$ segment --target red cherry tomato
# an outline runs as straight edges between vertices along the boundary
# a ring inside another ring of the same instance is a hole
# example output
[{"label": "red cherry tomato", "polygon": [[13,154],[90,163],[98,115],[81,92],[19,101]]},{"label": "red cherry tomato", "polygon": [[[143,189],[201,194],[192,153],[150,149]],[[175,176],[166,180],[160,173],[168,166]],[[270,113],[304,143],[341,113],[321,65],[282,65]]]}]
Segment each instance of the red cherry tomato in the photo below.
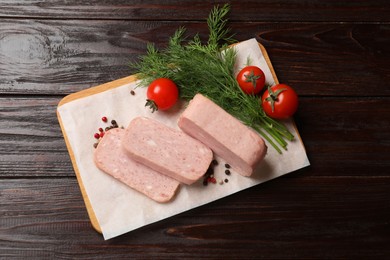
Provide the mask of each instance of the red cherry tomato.
[{"label": "red cherry tomato", "polygon": [[152,82],[149,86],[147,90],[147,101],[145,105],[150,107],[153,112],[157,110],[166,110],[170,108],[177,102],[179,93],[178,94],[178,89],[176,85],[172,80],[165,78],[158,78]]},{"label": "red cherry tomato", "polygon": [[298,97],[295,91],[290,86],[283,84],[277,84],[277,85],[270,87],[266,90],[262,96],[262,102],[263,108],[266,114],[271,117],[277,119],[285,119],[292,116],[296,111],[298,107]]},{"label": "red cherry tomato", "polygon": [[236,78],[240,87],[243,91],[244,93],[249,94],[257,94],[261,91],[263,90],[265,83],[265,75],[263,71],[259,68],[255,66],[246,66],[239,72]]}]

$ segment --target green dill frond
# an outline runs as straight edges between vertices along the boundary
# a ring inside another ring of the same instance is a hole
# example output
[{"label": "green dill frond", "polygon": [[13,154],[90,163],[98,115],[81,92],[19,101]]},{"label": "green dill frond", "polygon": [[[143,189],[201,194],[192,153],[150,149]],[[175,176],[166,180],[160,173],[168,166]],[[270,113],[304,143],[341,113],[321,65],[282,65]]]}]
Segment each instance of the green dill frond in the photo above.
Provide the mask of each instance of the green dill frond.
[{"label": "green dill frond", "polygon": [[185,35],[186,31],[184,27],[180,27],[169,40],[168,46],[162,50],[157,50],[153,44],[147,44],[147,54],[141,57],[139,62],[130,64],[130,66],[138,71],[139,85],[148,86],[154,79],[163,77],[172,79],[179,88],[181,98],[188,100],[192,99],[198,92],[207,97],[244,123],[257,131],[279,152],[282,152],[278,146],[285,148],[287,144],[283,137],[289,140],[294,138],[284,125],[268,117],[264,112],[257,96],[245,94],[239,86],[234,74],[234,69],[237,53],[235,49],[227,46],[234,40],[229,35],[230,31],[226,27],[228,21],[226,17],[231,7],[227,4],[221,7],[216,7],[211,11],[207,21],[209,29],[209,38],[206,44],[203,44],[198,34],[188,41]]},{"label": "green dill frond", "polygon": [[208,45],[212,48],[219,49],[219,45],[221,41],[227,42],[229,44],[233,42],[232,36],[229,36],[230,30],[227,26],[228,20],[226,17],[230,10],[230,4],[225,4],[220,8],[217,6],[212,9],[207,20],[207,24],[209,29],[209,36]]},{"label": "green dill frond", "polygon": [[172,37],[170,37],[169,44],[170,47],[181,46],[182,42],[184,39],[184,35],[186,31],[187,30],[183,27],[179,27],[179,29],[177,29]]}]

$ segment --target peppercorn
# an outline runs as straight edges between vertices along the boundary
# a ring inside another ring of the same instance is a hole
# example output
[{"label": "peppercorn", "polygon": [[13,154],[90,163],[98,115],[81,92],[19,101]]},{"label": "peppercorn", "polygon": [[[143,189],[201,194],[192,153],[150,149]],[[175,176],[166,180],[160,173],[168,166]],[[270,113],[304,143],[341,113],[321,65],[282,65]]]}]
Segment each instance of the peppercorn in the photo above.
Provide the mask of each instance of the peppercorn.
[{"label": "peppercorn", "polygon": [[212,162],[213,165],[218,165],[218,161],[215,159],[213,159]]},{"label": "peppercorn", "polygon": [[226,163],[225,166],[228,170],[231,166],[230,165]]},{"label": "peppercorn", "polygon": [[133,90],[131,90],[130,93],[131,95],[135,95],[135,91]]},{"label": "peppercorn", "polygon": [[94,136],[94,138],[99,139],[100,138],[100,134],[99,133],[95,133]]},{"label": "peppercorn", "polygon": [[99,128],[99,130],[98,128],[99,132],[103,132],[104,131],[103,128]]},{"label": "peppercorn", "polygon": [[99,143],[94,143],[93,146],[95,148],[97,148],[98,144]]},{"label": "peppercorn", "polygon": [[230,180],[226,179],[224,181],[225,183],[229,183],[227,182]]},{"label": "peppercorn", "polygon": [[102,120],[103,122],[107,122],[108,121],[107,117],[103,116],[105,117],[102,117]]},{"label": "peppercorn", "polygon": [[210,177],[207,179],[209,183],[210,182],[211,182],[215,184],[216,183],[216,179],[214,177]]},{"label": "peppercorn", "polygon": [[117,126],[117,124],[116,120],[111,120],[111,124],[114,126]]},{"label": "peppercorn", "polygon": [[230,170],[226,169],[228,170],[225,170],[225,173],[226,175],[230,175],[231,174]]}]

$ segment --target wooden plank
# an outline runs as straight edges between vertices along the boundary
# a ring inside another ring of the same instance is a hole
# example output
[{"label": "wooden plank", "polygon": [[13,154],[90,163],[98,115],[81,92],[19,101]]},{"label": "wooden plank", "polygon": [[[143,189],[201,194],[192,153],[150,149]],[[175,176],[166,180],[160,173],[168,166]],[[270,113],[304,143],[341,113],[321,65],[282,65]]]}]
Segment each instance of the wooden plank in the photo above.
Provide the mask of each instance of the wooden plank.
[{"label": "wooden plank", "polygon": [[[299,109],[295,117],[298,129],[301,135],[312,165],[299,173],[321,176],[365,176],[369,173],[373,176],[387,176],[390,162],[390,144],[389,121],[390,115],[389,98],[349,98],[337,97],[331,98],[301,97]],[[20,177],[75,176],[55,113],[57,105],[61,97],[17,97],[0,97],[0,171],[2,177]]]},{"label": "wooden plank", "polygon": [[301,99],[300,108],[295,118],[297,126],[305,144],[311,165],[310,172],[322,175],[336,176],[357,175],[365,176],[369,175],[374,176],[378,175],[389,176],[390,160],[390,130],[390,107],[388,98],[369,98],[365,99],[349,98],[311,98],[309,99]]},{"label": "wooden plank", "polygon": [[[103,0],[97,0],[92,2],[76,1],[78,0],[66,1],[55,0],[43,2],[36,0],[2,0],[0,4],[0,17],[22,17],[27,18],[32,17],[45,18],[78,19],[98,19],[141,20],[203,20],[216,3],[208,1],[197,0],[187,1],[168,0],[162,1],[154,0],[144,1],[134,0],[130,1],[124,0],[111,1]],[[322,1],[284,0],[273,1],[267,0],[253,1],[245,1],[245,5],[240,1],[228,1],[232,7],[230,18],[234,21],[320,21],[343,21],[347,22],[354,21],[365,21],[372,22],[389,21],[388,15],[390,8],[389,2],[385,0],[369,1],[360,0],[342,1]]]},{"label": "wooden plank", "polygon": [[55,112],[57,105],[61,98],[49,97],[36,97],[12,97],[0,98],[0,170],[2,177],[10,177],[57,176],[74,176],[73,169],[69,162],[69,156],[67,152]]},{"label": "wooden plank", "polygon": [[[129,61],[136,61],[140,55],[145,54],[147,42],[153,42],[160,48],[166,44],[169,36],[181,25],[185,25],[190,35],[199,32],[202,38],[207,36],[207,29],[205,23],[193,22],[104,21],[32,20],[23,20],[1,19],[0,25],[0,94],[37,94],[60,95],[72,93],[136,73],[128,67]],[[291,84],[303,95],[334,96],[344,95],[353,96],[390,96],[390,90],[384,82],[390,82],[390,55],[390,25],[372,24],[368,25],[345,23],[326,24],[306,23],[249,23],[232,23],[232,30],[238,40],[244,40],[255,37],[266,47],[280,81]]]},{"label": "wooden plank", "polygon": [[50,258],[77,258],[81,256],[88,259],[149,258],[159,259],[192,258],[287,258],[292,259],[313,258],[322,259],[349,258],[383,258],[390,253],[388,245],[390,208],[388,202],[390,187],[390,177],[326,178],[311,176],[297,176],[297,178],[280,178],[252,188],[207,205],[134,231],[106,242],[90,225],[83,204],[76,180],[68,178],[24,179],[0,179],[0,255],[6,259],[26,257],[35,259]]}]

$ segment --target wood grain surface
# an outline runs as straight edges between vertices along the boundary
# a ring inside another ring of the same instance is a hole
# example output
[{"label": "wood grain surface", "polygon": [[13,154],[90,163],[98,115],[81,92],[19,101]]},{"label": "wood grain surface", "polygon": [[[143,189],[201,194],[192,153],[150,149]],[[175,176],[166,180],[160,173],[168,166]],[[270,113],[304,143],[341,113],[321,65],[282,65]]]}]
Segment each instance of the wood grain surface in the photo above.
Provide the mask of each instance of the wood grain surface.
[{"label": "wood grain surface", "polygon": [[[207,34],[207,26],[202,22],[165,22],[135,21],[35,20],[14,20],[4,19],[0,28],[0,93],[9,94],[32,94],[59,95],[67,94],[130,75],[134,73],[127,65],[130,61],[136,61],[139,56],[146,52],[146,42],[153,42],[159,47],[165,46],[169,38],[179,26],[185,25],[190,36],[198,32],[205,38]],[[268,51],[278,77],[284,81],[295,86],[301,95],[312,95],[323,96],[332,95],[365,96],[390,95],[390,89],[383,82],[390,82],[390,70],[388,65],[390,61],[390,47],[388,39],[390,38],[390,26],[379,24],[366,25],[347,23],[333,23],[329,24],[317,23],[248,23],[241,22],[230,25],[238,40],[256,38]]]},{"label": "wood grain surface", "polygon": [[228,1],[232,6],[230,26],[238,41],[255,37],[267,50],[279,80],[295,87],[300,97],[300,105],[295,120],[307,151],[311,166],[212,203],[106,241],[92,228],[56,116],[57,103],[66,95],[133,74],[127,64],[146,52],[146,42],[152,42],[162,48],[172,33],[180,26],[187,26],[189,35],[199,33],[202,38],[208,34],[204,19],[217,1],[112,1],[108,0],[76,1],[0,0],[0,259],[198,259],[202,258],[221,259],[388,259],[390,255],[390,116],[390,1],[316,1],[290,0]]}]

